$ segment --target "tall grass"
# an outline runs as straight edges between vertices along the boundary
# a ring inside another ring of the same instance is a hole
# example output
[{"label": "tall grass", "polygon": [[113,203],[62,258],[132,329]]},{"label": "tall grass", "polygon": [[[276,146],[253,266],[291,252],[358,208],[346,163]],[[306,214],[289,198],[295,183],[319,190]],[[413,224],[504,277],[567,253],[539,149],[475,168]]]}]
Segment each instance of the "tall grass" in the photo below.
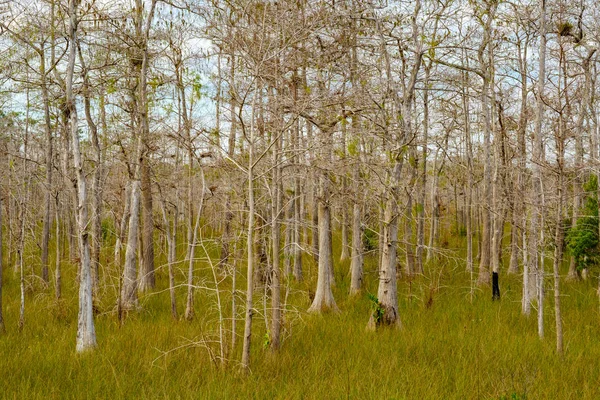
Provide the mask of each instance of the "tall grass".
[{"label": "tall grass", "polygon": [[[196,299],[196,319],[190,322],[173,320],[170,315],[166,268],[159,268],[157,290],[141,296],[142,309],[127,316],[123,324],[119,323],[114,307],[118,285],[118,270],[110,265],[104,269],[104,289],[98,296],[96,322],[99,346],[93,353],[75,354],[75,338],[77,303],[75,282],[76,266],[67,264],[64,268],[64,295],[61,301],[55,301],[51,288],[43,289],[38,279],[30,277],[24,330],[18,333],[19,286],[10,266],[5,269],[5,289],[4,298],[7,333],[0,337],[0,394],[2,398],[45,399],[62,398],[169,398],[346,399],[600,399],[600,331],[598,302],[593,281],[564,283],[562,300],[565,337],[565,355],[561,358],[555,352],[553,313],[551,301],[546,304],[546,339],[538,339],[535,317],[525,318],[520,313],[521,282],[518,276],[501,276],[502,300],[492,303],[490,287],[473,288],[461,258],[441,258],[427,267],[426,275],[410,279],[403,277],[399,280],[400,312],[404,328],[400,330],[385,329],[372,333],[365,329],[372,308],[366,293],[377,293],[376,258],[367,257],[364,294],[353,298],[347,296],[349,284],[348,263],[336,263],[334,294],[342,312],[322,315],[306,315],[316,275],[314,263],[305,255],[307,280],[300,283],[290,281],[283,344],[280,353],[272,354],[268,349],[261,287],[258,291],[250,375],[245,377],[239,370],[240,347],[227,355],[228,362],[223,368],[210,355],[217,350],[218,316],[214,291],[198,289]],[[201,259],[197,263],[197,285],[214,288],[210,263]],[[219,286],[225,306],[225,329],[230,329],[231,278],[226,276]],[[184,286],[178,289],[179,311],[183,311]],[[238,288],[245,287],[243,270],[238,272]],[[185,265],[181,265],[176,279],[183,283]],[[208,255],[216,257],[216,247],[208,244]],[[158,254],[157,266],[164,262],[164,254]],[[449,245],[463,245],[457,240]]]}]

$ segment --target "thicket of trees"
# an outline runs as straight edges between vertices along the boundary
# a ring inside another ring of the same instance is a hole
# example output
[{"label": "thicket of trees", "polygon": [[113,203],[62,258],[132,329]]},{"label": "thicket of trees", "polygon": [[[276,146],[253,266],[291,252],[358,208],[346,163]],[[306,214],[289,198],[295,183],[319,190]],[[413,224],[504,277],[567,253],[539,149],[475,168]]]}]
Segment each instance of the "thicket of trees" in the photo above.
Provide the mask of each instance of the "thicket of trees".
[{"label": "thicket of trees", "polygon": [[[342,259],[350,261],[351,295],[360,294],[365,254],[376,253],[379,258],[379,285],[374,313],[364,316],[367,327],[400,326],[396,277],[422,273],[436,260],[447,255],[440,231],[466,237],[464,264],[475,284],[486,285],[503,272],[523,275],[522,313],[529,315],[533,305],[544,301],[544,279],[549,269],[553,282],[558,352],[562,352],[560,279],[580,279],[595,264],[598,242],[598,162],[600,141],[596,79],[600,38],[599,7],[595,1],[536,0],[532,1],[468,0],[364,1],[134,0],[126,2],[91,0],[34,0],[3,4],[0,22],[0,186],[1,272],[18,274],[21,286],[21,328],[26,322],[26,287],[33,285],[61,297],[61,268],[76,264],[80,288],[77,351],[95,347],[94,303],[114,297],[119,319],[140,307],[138,293],[154,290],[158,268],[167,272],[173,318],[196,319],[194,294],[208,285],[197,277],[198,268],[211,267],[218,295],[220,282],[227,281],[237,294],[236,276],[246,273],[242,365],[249,366],[253,316],[257,302],[268,302],[271,349],[279,349],[286,304],[286,282],[305,279],[308,258],[315,258],[318,278],[309,312],[337,311],[332,289],[339,266],[332,253],[332,231],[341,231]],[[234,349],[239,332],[234,321],[221,321],[219,359],[226,359],[225,341]],[[168,253],[166,266],[155,265],[157,252]],[[239,304],[224,304],[217,294],[218,309],[241,309]],[[537,307],[540,337],[544,335],[542,307]],[[177,304],[178,290],[186,291],[186,304]],[[561,275],[563,262],[568,265],[568,276]],[[225,324],[233,335],[225,339]]]}]

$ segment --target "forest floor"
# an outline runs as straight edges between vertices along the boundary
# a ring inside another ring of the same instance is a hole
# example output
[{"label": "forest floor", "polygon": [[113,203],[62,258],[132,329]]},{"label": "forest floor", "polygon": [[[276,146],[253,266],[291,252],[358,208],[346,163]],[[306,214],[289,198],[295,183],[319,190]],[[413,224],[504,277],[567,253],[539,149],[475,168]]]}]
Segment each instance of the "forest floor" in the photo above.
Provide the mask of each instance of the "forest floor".
[{"label": "forest floor", "polygon": [[[545,339],[538,338],[535,308],[528,319],[521,314],[521,277],[501,275],[502,300],[492,303],[490,286],[474,287],[461,258],[441,257],[429,266],[425,275],[409,279],[403,276],[398,283],[402,330],[388,329],[372,332],[365,329],[372,306],[367,294],[376,292],[376,258],[367,257],[364,294],[352,298],[348,296],[348,263],[335,263],[336,286],[333,291],[341,312],[318,315],[306,314],[316,277],[315,264],[305,255],[306,281],[289,283],[282,349],[274,355],[268,348],[262,288],[257,289],[250,374],[244,377],[239,367],[243,321],[237,320],[238,341],[231,355],[231,276],[219,282],[223,321],[223,347],[228,363],[222,367],[218,360],[220,352],[218,304],[210,262],[198,262],[198,284],[207,288],[196,290],[194,321],[174,320],[170,314],[166,267],[158,269],[157,290],[140,296],[141,310],[128,314],[121,325],[114,306],[118,285],[117,273],[105,270],[96,318],[98,346],[94,352],[75,354],[77,300],[74,266],[65,267],[63,300],[55,301],[52,287],[42,290],[39,278],[28,277],[24,330],[17,330],[19,307],[19,281],[11,268],[5,268],[4,310],[7,333],[0,337],[0,397],[11,399],[97,398],[295,399],[600,399],[600,319],[595,280],[562,283],[562,304],[565,350],[564,357],[556,355],[552,281],[548,276],[544,311]],[[238,313],[242,316],[244,271],[238,272]],[[178,287],[178,308],[182,315],[186,287]],[[186,265],[178,266],[177,281],[183,283]]]}]

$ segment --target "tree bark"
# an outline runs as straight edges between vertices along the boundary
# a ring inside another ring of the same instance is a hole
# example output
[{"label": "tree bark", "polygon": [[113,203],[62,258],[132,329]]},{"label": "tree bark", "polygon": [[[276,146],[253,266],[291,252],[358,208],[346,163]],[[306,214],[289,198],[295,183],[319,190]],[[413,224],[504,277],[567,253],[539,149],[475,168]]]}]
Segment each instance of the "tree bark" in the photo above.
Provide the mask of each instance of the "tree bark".
[{"label": "tree bark", "polygon": [[137,307],[137,283],[136,260],[136,256],[138,244],[139,227],[140,191],[140,184],[139,180],[134,180],[131,184],[131,192],[129,220],[129,227],[126,251],[125,256],[125,264],[123,270],[123,277],[120,298],[120,309],[127,310]]},{"label": "tree bark", "polygon": [[41,262],[42,266],[41,273],[42,280],[47,284],[49,281],[49,248],[51,221],[52,182],[53,162],[53,141],[48,90],[46,76],[45,55],[43,47],[40,53],[40,72],[42,100],[44,111],[44,127],[46,139],[45,165],[46,169],[45,184],[46,191],[45,192],[44,211],[42,237],[42,243]]},{"label": "tree bark", "polygon": [[5,327],[3,313],[3,305],[2,301],[3,289],[3,229],[3,200],[2,193],[0,193],[0,333],[5,333]]},{"label": "tree bark", "polygon": [[87,228],[88,222],[87,188],[82,156],[80,148],[76,102],[73,93],[73,76],[77,52],[78,6],[79,0],[70,0],[68,9],[69,23],[69,55],[65,82],[66,96],[66,104],[69,120],[69,128],[71,136],[74,166],[77,186],[77,211],[78,239],[81,265],[79,277],[79,302],[77,336],[77,343],[76,348],[77,352],[82,352],[96,347],[96,337],[93,316],[92,291],[89,234]]}]

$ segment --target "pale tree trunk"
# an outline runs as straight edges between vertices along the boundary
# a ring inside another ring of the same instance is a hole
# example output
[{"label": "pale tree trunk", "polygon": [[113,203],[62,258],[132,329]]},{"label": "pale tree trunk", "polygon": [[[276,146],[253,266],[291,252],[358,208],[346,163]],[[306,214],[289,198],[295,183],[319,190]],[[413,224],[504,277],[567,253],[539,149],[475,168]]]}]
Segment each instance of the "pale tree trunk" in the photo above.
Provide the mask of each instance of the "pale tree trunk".
[{"label": "pale tree trunk", "polygon": [[254,157],[255,121],[256,101],[259,94],[255,93],[252,102],[252,109],[250,133],[248,148],[248,166],[247,170],[248,190],[248,214],[247,237],[247,283],[246,298],[245,321],[243,340],[242,361],[242,366],[245,371],[249,371],[250,361],[251,340],[252,332],[252,320],[254,312],[253,304],[254,282],[254,246],[255,212],[254,185]]},{"label": "pale tree trunk", "polygon": [[[350,240],[349,238],[348,219],[348,211],[346,205],[347,200],[344,197],[341,202],[341,211],[342,215],[341,226],[341,248],[340,261],[347,261],[350,257],[349,246],[348,244]],[[342,191],[345,192],[347,191],[347,179],[345,176],[343,179],[343,187]]]},{"label": "pale tree trunk", "polygon": [[518,151],[518,158],[517,179],[512,219],[511,236],[511,254],[508,272],[510,274],[518,273],[519,269],[519,243],[523,235],[523,232],[526,227],[524,224],[525,212],[525,198],[526,144],[526,133],[528,120],[527,115],[527,98],[528,92],[527,79],[527,56],[528,42],[526,42],[522,53],[520,43],[518,48],[519,56],[519,69],[521,80],[521,101],[518,127],[517,131]]},{"label": "pale tree trunk", "polygon": [[434,177],[433,175],[431,198],[431,217],[430,230],[427,249],[426,256],[426,261],[428,262],[433,259],[434,249],[437,240],[439,219],[439,204],[438,189],[439,173],[442,169],[438,167],[438,153],[436,152],[434,160],[433,169]]},{"label": "pale tree trunk", "polygon": [[[348,179],[344,171],[342,178],[342,184],[340,201],[341,213],[341,248],[340,261],[342,262],[348,260],[350,256],[349,247],[348,213],[347,204]],[[347,158],[346,131],[346,127],[345,123],[342,123],[341,128],[342,137],[341,135],[342,157],[343,161]]]},{"label": "pale tree trunk", "polygon": [[416,273],[424,274],[423,255],[425,244],[425,206],[427,187],[427,161],[429,133],[429,87],[430,73],[432,61],[425,68],[425,80],[424,78],[425,89],[423,93],[423,141],[421,155],[421,166],[419,184],[420,190],[418,194],[417,205],[417,244],[415,262]]},{"label": "pale tree trunk", "polygon": [[79,50],[80,61],[83,71],[83,81],[84,111],[86,120],[91,136],[91,141],[93,146],[95,159],[95,164],[92,187],[92,235],[91,258],[91,266],[92,280],[94,293],[97,293],[99,286],[99,272],[101,239],[101,225],[102,203],[101,185],[102,167],[102,154],[98,134],[98,129],[97,124],[93,121],[91,109],[91,101],[90,86],[88,72],[83,56]]},{"label": "pale tree trunk", "polygon": [[61,248],[60,225],[59,200],[59,196],[57,192],[55,199],[55,225],[56,247],[55,273],[55,277],[54,281],[55,285],[55,299],[58,300],[60,299],[62,294],[61,291],[62,280],[61,273]]},{"label": "pale tree trunk", "polygon": [[[312,303],[308,311],[318,313],[330,309],[337,312],[338,308],[333,296],[332,287],[333,265],[332,254],[331,231],[331,220],[329,178],[327,172],[321,172],[319,180],[319,202],[318,215],[319,241],[318,275],[316,292]],[[328,135],[328,132],[323,132],[323,135]]]},{"label": "pale tree trunk", "polygon": [[[295,195],[293,193],[290,198],[287,202],[284,213],[285,221],[283,257],[284,259],[284,270],[286,275],[289,276],[292,274],[292,245],[294,232],[293,227],[294,206]],[[300,280],[303,278],[294,274],[295,280]]]},{"label": "pale tree trunk", "polygon": [[471,129],[470,116],[469,93],[467,84],[469,79],[468,73],[464,71],[463,76],[462,101],[465,130],[465,147],[467,170],[467,184],[465,189],[466,193],[466,222],[465,220],[466,229],[467,249],[466,247],[467,254],[466,258],[467,262],[467,270],[471,275],[471,283],[473,280],[474,267],[473,256],[473,225],[472,221],[473,175],[473,161],[472,146]]},{"label": "pale tree trunk", "polygon": [[362,243],[363,230],[361,224],[361,208],[359,203],[355,201],[353,208],[352,235],[351,269],[351,279],[350,294],[354,295],[360,293],[362,287],[363,275],[363,241]]},{"label": "pale tree trunk", "polygon": [[272,179],[271,213],[272,257],[271,290],[271,302],[272,310],[271,321],[270,348],[274,351],[278,350],[280,346],[280,338],[282,321],[280,275],[280,238],[281,234],[279,213],[282,200],[281,187],[281,168],[279,164],[279,157],[281,141],[277,137],[273,150],[272,160],[273,164]]},{"label": "pale tree trunk", "polygon": [[499,275],[500,267],[502,260],[502,243],[507,209],[504,205],[507,201],[513,204],[513,200],[507,200],[503,195],[506,185],[505,173],[507,164],[505,140],[506,134],[504,120],[504,111],[501,101],[496,101],[495,96],[492,96],[493,103],[498,106],[497,117],[499,129],[494,139],[495,143],[494,180],[493,195],[494,219],[494,230],[492,240],[492,300],[500,300]]},{"label": "pale tree trunk", "polygon": [[[445,165],[445,158],[438,164],[439,155],[436,151],[436,155],[434,159],[432,190],[431,199],[432,206],[431,219],[429,243],[428,245],[427,252],[426,261],[429,261],[433,257],[435,245],[439,242],[440,220],[440,209],[439,186],[439,178],[441,175]],[[447,148],[449,140],[450,132],[446,130],[444,141],[444,148]]]},{"label": "pale tree trunk", "polygon": [[[492,80],[492,67],[489,57],[485,57],[485,50],[491,51],[492,43],[492,22],[494,18],[495,5],[489,4],[487,6],[488,15],[484,26],[483,39],[478,51],[478,57],[482,75],[482,90],[481,94],[482,108],[482,113],[484,121],[484,166],[483,189],[483,196],[486,201],[492,198],[492,168],[490,147],[491,147],[492,124],[491,109],[489,96],[491,90],[493,93]],[[490,264],[492,253],[491,243],[493,226],[491,211],[487,205],[482,205],[483,225],[481,235],[480,263],[479,267],[478,282],[480,284],[488,283],[490,279]]]},{"label": "pale tree trunk", "polygon": [[[544,160],[544,144],[542,132],[542,128],[544,113],[544,92],[546,76],[546,0],[540,0],[540,54],[538,78],[538,91],[536,100],[537,104],[535,119],[535,130],[533,144],[533,191],[536,199],[541,200],[541,204],[539,204],[534,208],[531,219],[532,241],[530,250],[534,258],[532,271],[537,273],[538,315],[538,334],[540,338],[544,338],[544,270],[545,254],[544,249],[545,245],[544,241],[545,199],[542,168],[542,163]],[[539,241],[537,241],[538,237],[539,230]]]},{"label": "pale tree trunk", "polygon": [[[139,79],[138,92],[132,93],[134,104],[134,112],[138,123],[137,130],[137,146],[131,193],[131,199],[128,240],[126,252],[123,282],[120,301],[120,309],[130,309],[138,306],[137,295],[138,284],[136,274],[136,254],[138,250],[140,211],[140,196],[144,198],[144,205],[149,213],[153,212],[146,207],[151,206],[151,196],[149,184],[149,170],[144,170],[149,167],[144,165],[147,161],[146,141],[149,134],[147,87],[147,72],[149,60],[147,43],[156,5],[156,0],[152,0],[147,18],[144,26],[143,15],[143,6],[141,0],[136,0],[135,14],[136,35],[140,41],[138,51],[141,58],[141,66],[137,72]],[[142,275],[146,280],[153,272],[153,239],[144,238],[149,241],[144,242],[144,253],[140,255],[143,259],[143,268]],[[149,220],[144,220],[145,228],[144,234],[148,234],[147,230],[153,231],[153,217],[145,214],[146,218],[152,219],[151,225],[148,227]],[[152,256],[152,260],[147,260],[148,256]]]},{"label": "pale tree trunk", "polygon": [[[478,276],[478,284],[488,283],[490,279],[490,273],[489,269],[491,254],[491,246],[492,222],[491,213],[488,205],[482,205],[482,223],[480,257],[479,271]],[[488,93],[488,82],[484,79],[482,95],[483,110],[485,123],[484,136],[484,169],[483,196],[486,201],[491,198],[491,163],[490,144],[491,129]]]},{"label": "pale tree trunk", "polygon": [[301,187],[300,178],[296,177],[294,181],[294,193],[295,197],[294,206],[294,215],[293,228],[294,232],[293,236],[294,240],[293,244],[292,255],[294,261],[293,274],[297,281],[303,281],[302,253],[302,249],[301,245],[302,241],[302,233],[301,226],[302,216]]},{"label": "pale tree trunk", "polygon": [[[235,58],[233,54],[230,55],[230,86],[229,90],[230,94],[230,132],[228,140],[228,146],[227,153],[229,159],[232,159],[235,154],[235,148],[237,131],[236,99],[236,95],[234,87],[235,79]],[[232,189],[230,188],[226,197],[225,210],[225,221],[221,247],[220,263],[223,267],[228,263],[230,254],[230,243],[232,239],[231,228],[231,224],[234,216],[231,203]]]},{"label": "pale tree trunk", "polygon": [[[20,298],[19,320],[18,325],[19,332],[23,330],[25,319],[25,289],[24,266],[24,248],[25,226],[25,202],[26,204],[25,193],[21,193],[21,197],[19,211],[20,232],[19,237],[18,253],[19,265]],[[31,180],[30,177],[27,182],[26,187],[29,188]],[[25,149],[27,149],[27,145],[25,145]],[[28,192],[28,189],[24,189]]]},{"label": "pale tree trunk", "polygon": [[[556,194],[557,199],[556,222],[554,242],[555,246],[553,265],[554,291],[554,304],[556,336],[556,348],[559,355],[563,354],[563,337],[562,322],[560,302],[560,269],[563,259],[564,233],[563,222],[565,217],[564,212],[564,189],[565,140],[568,131],[567,122],[571,120],[571,108],[568,87],[568,72],[563,39],[559,35],[559,71],[558,82],[559,110],[558,128],[555,132],[556,158],[557,164],[557,185]],[[582,149],[576,148],[577,156],[582,155]],[[576,147],[581,144],[582,138],[580,137],[576,142]],[[585,106],[585,98],[581,105],[583,109]],[[561,84],[564,90],[561,94]],[[575,186],[578,183],[576,179]]]},{"label": "pale tree trunk", "polygon": [[[314,298],[307,312],[313,312],[320,313],[327,310],[339,311],[333,295],[332,288],[334,283],[332,244],[331,232],[332,228],[331,221],[331,196],[330,189],[331,181],[329,169],[332,161],[333,141],[333,131],[334,125],[319,125],[320,135],[320,139],[319,143],[320,147],[319,160],[324,164],[320,166],[318,185],[318,195],[312,199],[318,200],[318,267],[317,286]],[[322,96],[325,88],[323,80],[322,71],[318,71],[319,90]]]},{"label": "pale tree trunk", "polygon": [[[532,167],[533,171],[532,181],[533,191],[533,208],[530,219],[529,250],[530,251],[527,283],[524,287],[523,309],[525,314],[528,315],[531,307],[532,296],[537,290],[539,299],[543,298],[543,287],[540,287],[543,272],[541,270],[539,250],[539,239],[543,234],[543,226],[542,222],[543,214],[538,202],[543,198],[542,179],[542,172],[541,168],[543,149],[542,128],[544,109],[543,99],[546,75],[545,76],[546,58],[546,0],[540,0],[540,24],[539,31],[540,39],[538,81],[538,89],[536,95],[536,103],[535,126],[533,142]],[[543,322],[543,303],[538,300],[538,321]],[[543,325],[539,323],[539,335],[543,336]]]},{"label": "pale tree trunk", "polygon": [[[136,260],[136,256],[138,244],[139,226],[140,192],[140,184],[139,180],[134,180],[131,184],[131,194],[129,210],[129,227],[127,243],[125,255],[125,264],[123,270],[123,275],[119,307],[123,310],[128,310],[137,307],[137,283]],[[138,137],[138,147],[141,147],[141,139]]]},{"label": "pale tree trunk", "polygon": [[2,281],[3,273],[3,199],[1,191],[0,194],[0,333],[5,333],[5,327],[3,315],[2,293],[3,285],[3,279]]},{"label": "pale tree trunk", "polygon": [[[289,132],[289,148],[286,150],[292,154],[290,158],[294,176],[292,182],[293,185],[292,194],[285,208],[284,214],[286,223],[284,241],[284,270],[285,276],[289,278],[292,274],[296,281],[303,281],[302,254],[302,249],[301,245],[302,237],[302,188],[299,175],[301,146],[300,139],[300,133],[301,127],[299,117],[293,122]],[[293,95],[293,107],[296,108],[298,100],[298,87],[299,77],[296,70],[293,74],[292,97]],[[282,146],[280,138],[277,145]],[[278,125],[282,126],[282,121],[278,121]]]},{"label": "pale tree trunk", "polygon": [[356,151],[356,157],[355,164],[353,168],[353,184],[354,188],[353,205],[352,232],[351,264],[350,268],[351,278],[350,294],[355,295],[361,292],[363,279],[363,266],[364,262],[363,255],[363,228],[361,222],[360,189],[361,185],[360,172],[360,150],[359,135],[360,123],[355,115],[352,122],[352,132],[353,140],[357,140]]},{"label": "pale tree trunk", "polygon": [[[155,288],[154,243],[154,230],[153,201],[151,175],[149,161],[147,157],[147,145],[144,145],[146,155],[141,160],[141,166],[140,170],[141,174],[142,213],[143,223],[142,236],[143,250],[143,254],[141,266],[141,274],[139,284],[139,290],[142,292]],[[141,126],[147,126],[147,122]],[[144,132],[145,136],[149,132]]]},{"label": "pale tree trunk", "polygon": [[562,225],[563,217],[563,198],[563,181],[562,170],[559,178],[558,199],[557,222],[555,236],[555,250],[553,266],[554,284],[554,300],[555,314],[556,340],[557,352],[561,355],[563,352],[563,339],[562,322],[560,302],[560,274],[559,270],[561,261],[562,263],[563,253],[564,235]]},{"label": "pale tree trunk", "polygon": [[[312,170],[308,173],[310,178],[306,190],[310,192],[309,199],[310,197],[310,220],[307,221],[310,228],[310,235],[311,253],[315,261],[318,262],[319,242],[318,219],[318,202],[317,197],[318,183],[318,176],[314,170]],[[308,121],[306,121],[306,134],[308,146],[314,146],[316,139],[313,134],[313,125]],[[308,87],[306,68],[303,68],[302,73],[302,87]],[[311,167],[315,165],[316,157],[314,155],[309,155],[309,162]]]},{"label": "pale tree trunk", "polygon": [[[138,115],[140,132],[143,148],[139,162],[139,168],[141,188],[143,229],[142,233],[143,253],[141,268],[141,278],[139,284],[139,290],[144,291],[155,288],[154,239],[154,226],[153,203],[151,169],[149,157],[150,149],[149,109],[147,79],[149,61],[148,46],[149,35],[157,0],[152,0],[144,29],[138,35],[141,43],[142,61],[140,72],[138,88],[139,92]],[[136,8],[139,27],[142,27],[143,16],[142,12],[144,8],[142,0],[136,0]]]},{"label": "pale tree trunk", "polygon": [[544,338],[544,304],[545,290],[544,286],[545,270],[545,235],[543,227],[545,226],[545,195],[543,185],[543,183],[540,183],[541,189],[541,202],[540,233],[539,231],[540,238],[538,244],[540,248],[539,263],[536,279],[537,286],[538,318],[538,334],[540,338]]},{"label": "pale tree trunk", "polygon": [[[301,245],[302,241],[302,231],[301,227],[302,221],[302,191],[301,180],[297,171],[294,181],[294,199],[293,222],[293,239],[292,257],[294,262],[293,267],[293,274],[297,281],[301,281],[303,278],[302,253],[302,249]],[[299,155],[301,151],[300,136],[300,119],[295,123],[293,135],[295,153],[293,159],[298,167],[300,166],[300,157]],[[297,95],[297,87],[295,86],[294,91],[296,97]]]},{"label": "pale tree trunk", "polygon": [[194,287],[193,283],[195,258],[195,250],[198,243],[201,238],[199,238],[200,226],[200,219],[204,206],[204,197],[206,190],[204,171],[200,166],[201,190],[200,201],[192,234],[192,244],[189,255],[188,264],[187,289],[188,288],[185,312],[183,317],[188,321],[193,319],[195,314],[194,309]]},{"label": "pale tree trunk", "polygon": [[314,260],[318,263],[319,257],[319,252],[320,246],[319,241],[320,237],[319,230],[319,210],[318,191],[318,187],[316,183],[320,178],[314,173],[311,180],[313,181],[311,191],[312,191],[311,200],[311,236],[312,252]]},{"label": "pale tree trunk", "polygon": [[398,307],[397,281],[396,274],[396,254],[398,235],[398,217],[397,202],[398,188],[402,166],[402,159],[395,161],[391,174],[390,188],[386,192],[387,197],[383,221],[383,231],[381,240],[383,244],[381,262],[379,270],[379,282],[376,308],[377,307],[382,309],[382,315],[376,318],[375,313],[371,314],[368,326],[369,329],[374,329],[380,325],[389,325],[401,327],[401,322]]},{"label": "pale tree trunk", "polygon": [[26,210],[25,205],[29,203],[29,198],[31,183],[31,175],[29,171],[28,158],[29,132],[30,110],[30,103],[29,88],[26,91],[26,100],[27,104],[26,109],[25,136],[23,146],[23,168],[24,172],[19,201],[19,220],[20,228],[18,250],[17,248],[19,263],[18,267],[20,287],[20,304],[18,328],[20,333],[23,330],[25,321],[25,287],[24,264],[25,236],[25,228]]},{"label": "pale tree trunk", "polygon": [[[413,239],[413,196],[412,191],[414,187],[417,176],[417,165],[410,165],[410,176],[411,174],[410,182],[406,188],[406,201],[405,224],[404,238],[406,255],[406,265],[405,267],[406,273],[409,277],[415,273],[415,261]],[[417,160],[416,150],[413,146],[410,151],[412,159]],[[410,118],[410,116],[406,116],[405,118]]]},{"label": "pale tree trunk", "polygon": [[171,308],[171,314],[174,320],[177,320],[178,315],[176,302],[175,289],[174,268],[176,261],[176,236],[178,212],[176,208],[173,217],[173,222],[171,223],[168,217],[166,204],[164,199],[161,200],[161,209],[168,249],[168,254],[167,258],[169,279],[169,288]]},{"label": "pale tree trunk", "polygon": [[555,246],[553,265],[554,291],[555,322],[556,332],[556,339],[557,353],[563,354],[563,342],[562,323],[560,303],[560,267],[563,257],[564,235],[563,229],[564,211],[563,213],[564,191],[564,146],[565,148],[564,138],[566,125],[561,114],[559,124],[561,125],[556,139],[558,171],[557,194],[557,201],[556,222],[554,242]]},{"label": "pale tree trunk", "polygon": [[[361,222],[362,217],[361,213],[360,196],[361,179],[360,175],[361,155],[361,131],[361,124],[358,116],[352,116],[351,137],[355,144],[355,149],[352,181],[354,189],[353,194],[352,233],[351,261],[350,270],[351,278],[350,295],[356,295],[360,293],[362,289],[364,260],[363,250],[363,228]],[[358,56],[357,51],[357,35],[353,35],[353,45],[351,53],[351,64],[350,79],[353,87],[356,85]]]},{"label": "pale tree trunk", "polygon": [[51,221],[52,178],[53,162],[53,143],[49,99],[46,75],[45,56],[43,47],[40,53],[40,72],[42,99],[44,112],[44,127],[46,139],[45,164],[46,169],[45,184],[45,195],[42,240],[41,262],[42,266],[41,273],[42,280],[47,284],[49,281],[49,248]]},{"label": "pale tree trunk", "polygon": [[124,203],[123,213],[120,221],[118,234],[117,234],[114,253],[114,266],[121,266],[121,253],[123,245],[123,241],[127,230],[128,222],[130,218],[131,200],[131,185],[128,183],[124,189],[124,198],[123,205]]},{"label": "pale tree trunk", "polygon": [[79,294],[79,303],[76,351],[80,352],[92,349],[96,346],[96,337],[93,317],[91,268],[90,261],[90,249],[88,227],[89,222],[88,217],[87,192],[86,181],[79,139],[76,102],[73,92],[73,77],[78,45],[77,40],[78,16],[78,0],[69,0],[69,55],[65,82],[66,94],[66,106],[68,110],[69,122],[69,128],[71,136],[74,166],[77,185],[77,211],[78,239],[80,255]]}]

